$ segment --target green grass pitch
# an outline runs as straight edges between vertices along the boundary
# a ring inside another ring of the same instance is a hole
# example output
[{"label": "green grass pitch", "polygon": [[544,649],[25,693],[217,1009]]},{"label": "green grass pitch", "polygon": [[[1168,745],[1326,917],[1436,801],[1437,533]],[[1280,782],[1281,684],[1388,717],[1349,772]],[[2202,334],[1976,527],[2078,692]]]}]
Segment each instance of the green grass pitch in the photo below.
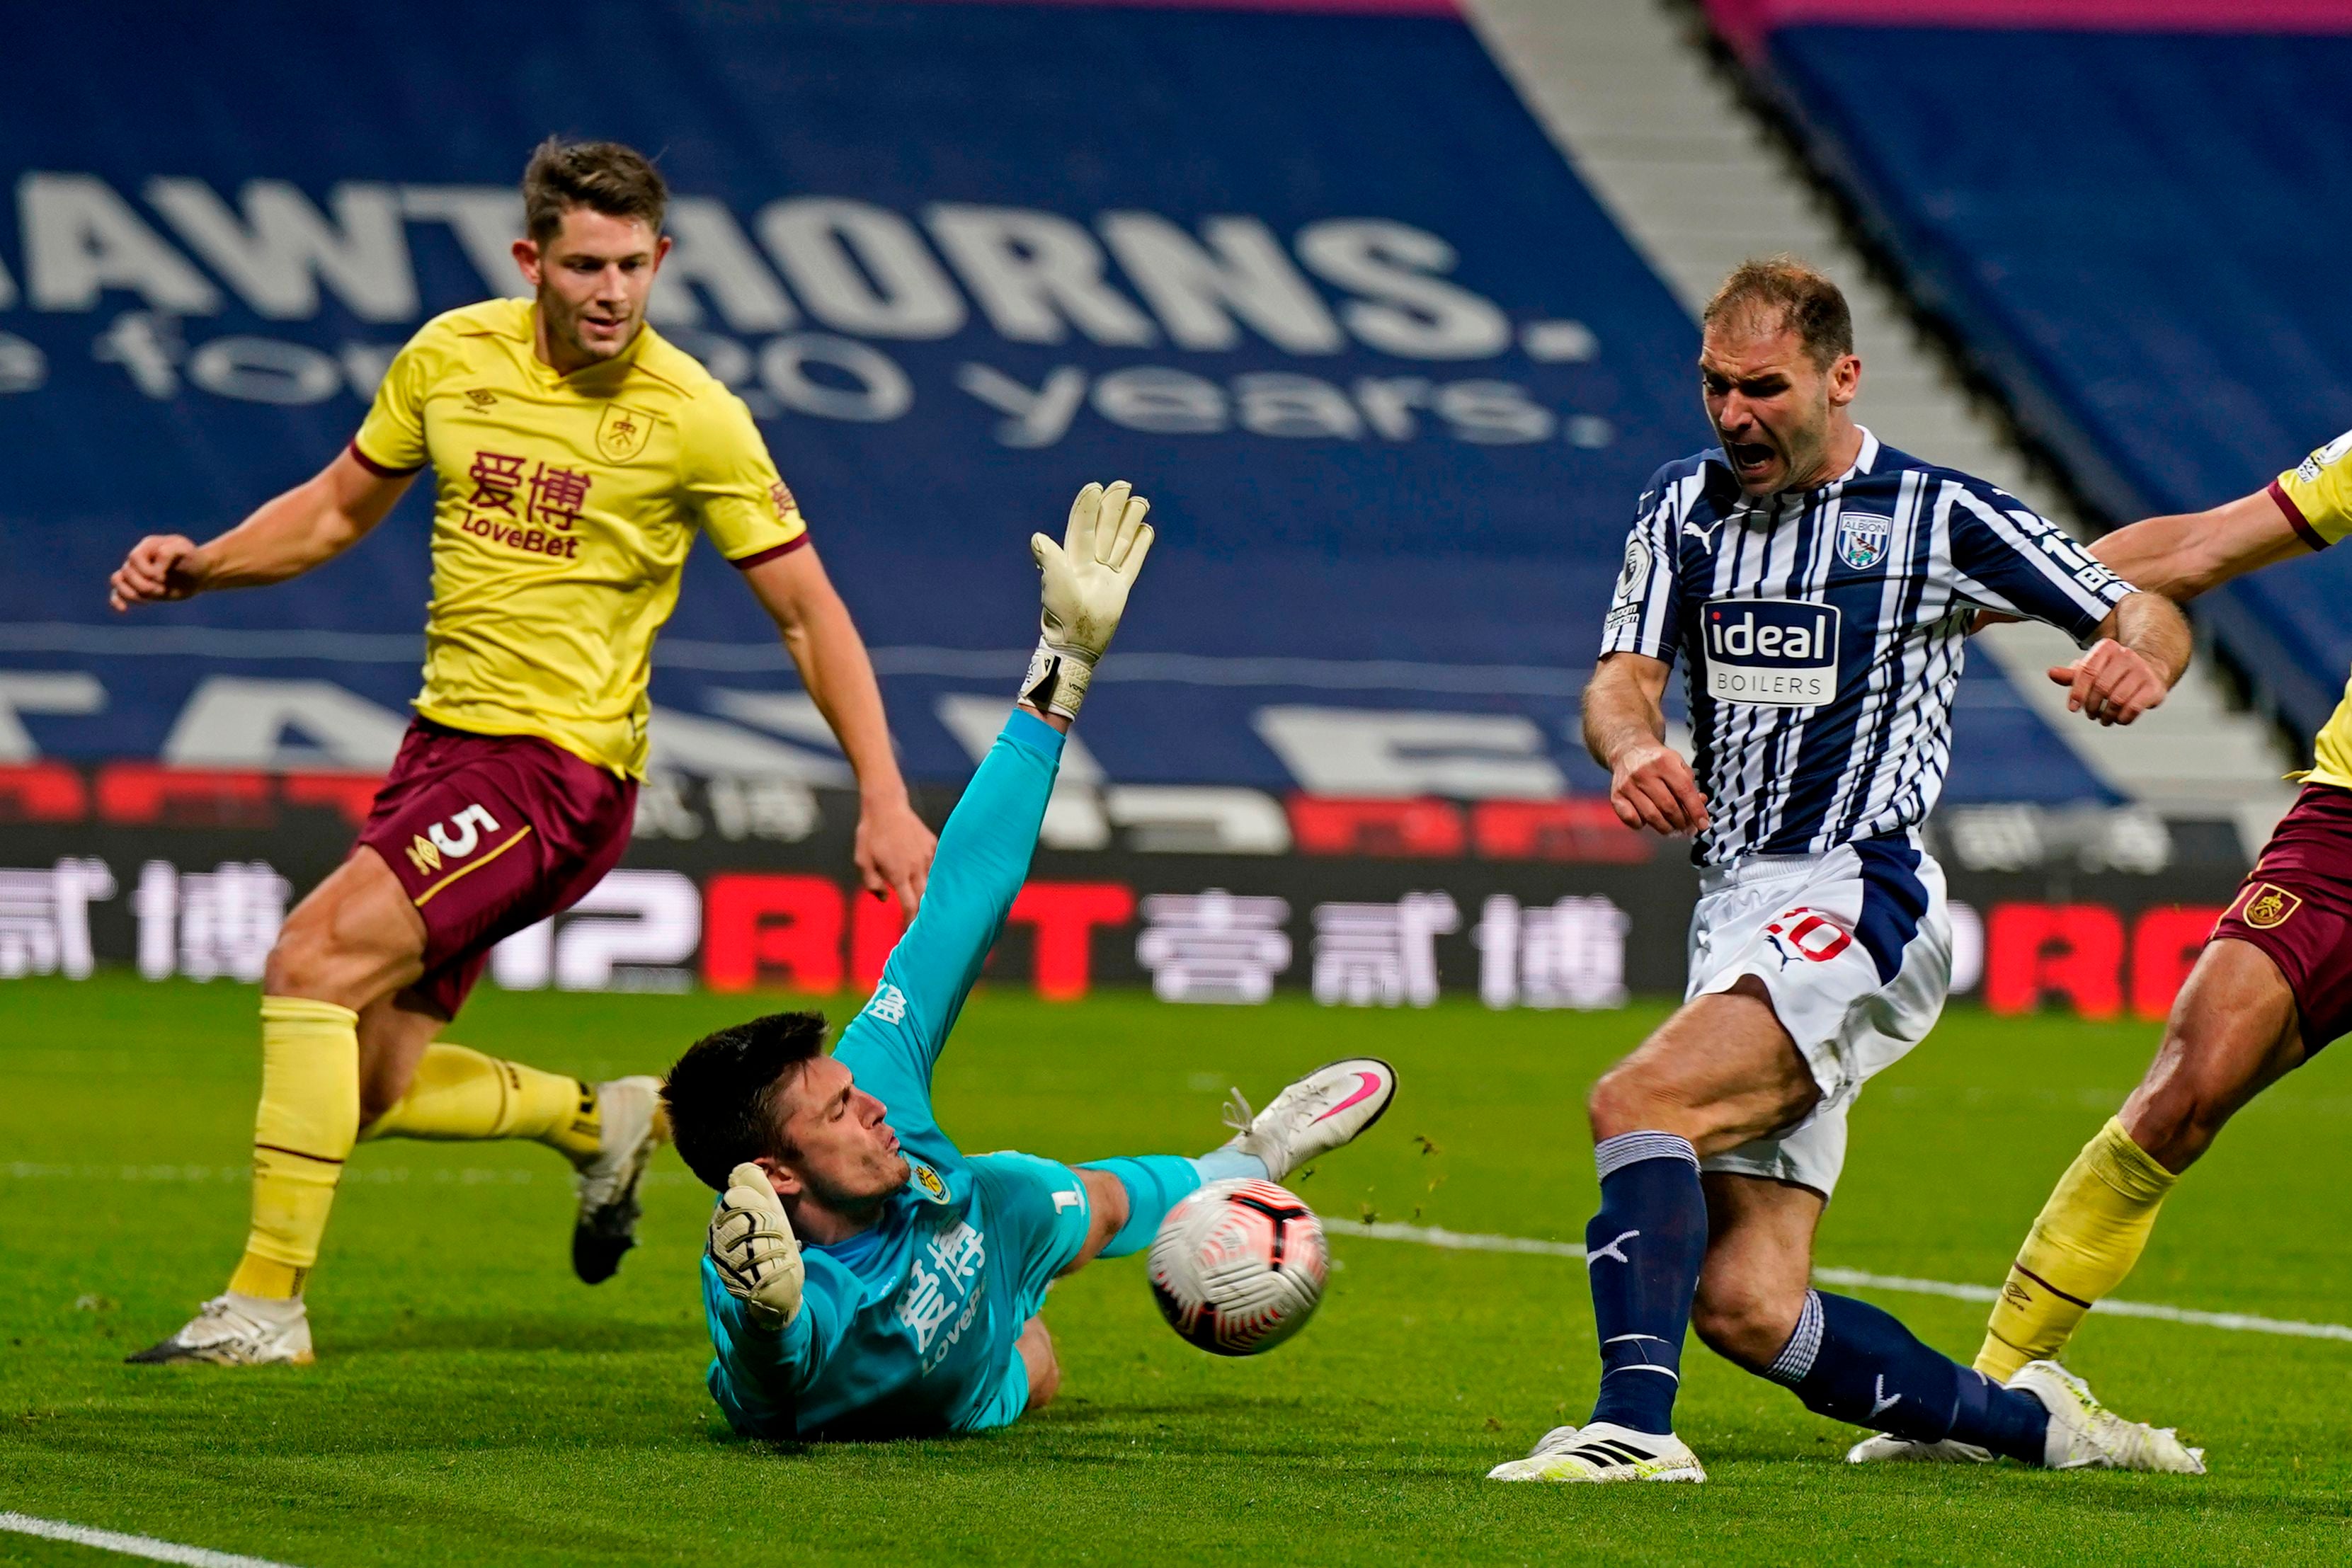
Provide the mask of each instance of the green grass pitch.
[{"label": "green grass pitch", "polygon": [[[1258,1361],[1221,1361],[1188,1348],[1160,1324],[1136,1258],[1097,1266],[1060,1286],[1047,1312],[1067,1370],[1062,1402],[1009,1432],[971,1439],[793,1450],[736,1438],[707,1401],[693,1271],[708,1197],[667,1155],[647,1191],[644,1244],[607,1286],[582,1288],[567,1270],[570,1184],[555,1156],[533,1145],[373,1143],[355,1155],[310,1294],[320,1362],[311,1370],[141,1369],[120,1364],[220,1287],[243,1236],[245,1152],[258,1069],[252,991],[108,977],[0,989],[0,1509],[296,1563],[1504,1563],[2343,1562],[2352,1558],[2351,1344],[2137,1320],[2095,1318],[2071,1357],[2114,1407],[2171,1424],[2210,1450],[2206,1479],[1843,1467],[1853,1436],[1693,1343],[1679,1423],[1713,1476],[1704,1488],[1501,1488],[1482,1473],[1588,1406],[1596,1373],[1581,1264],[1343,1236],[1321,1315],[1300,1338]],[[1170,1007],[1119,995],[1066,1007],[991,994],[974,999],[940,1069],[940,1119],[968,1151],[1015,1146],[1065,1158],[1211,1146],[1229,1082],[1261,1099],[1294,1072],[1347,1052],[1387,1055],[1402,1071],[1398,1105],[1360,1145],[1326,1158],[1298,1190],[1324,1213],[1575,1241],[1595,1201],[1581,1093],[1661,1009],[1604,1015]],[[1864,1097],[1819,1260],[1896,1276],[1992,1283],[2063,1165],[2137,1077],[2154,1030],[1959,1011]],[[2127,1298],[2311,1321],[2352,1320],[2352,1063],[2329,1055],[2250,1108],[2173,1198]],[[485,990],[452,1038],[590,1077],[659,1069],[691,1038],[773,998],[508,995]],[[1875,1297],[1949,1353],[1973,1352],[1983,1308],[1927,1295]],[[0,1562],[99,1562],[88,1550],[0,1534]]]}]

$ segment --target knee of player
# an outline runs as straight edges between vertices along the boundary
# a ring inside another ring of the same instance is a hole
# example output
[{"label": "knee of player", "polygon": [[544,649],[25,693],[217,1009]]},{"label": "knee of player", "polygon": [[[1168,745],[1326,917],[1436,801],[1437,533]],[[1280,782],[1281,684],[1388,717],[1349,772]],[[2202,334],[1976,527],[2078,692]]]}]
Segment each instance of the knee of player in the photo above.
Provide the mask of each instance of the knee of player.
[{"label": "knee of player", "polygon": [[266,960],[263,980],[265,995],[324,998],[336,972],[336,953],[330,922],[298,908],[284,925]]},{"label": "knee of player", "polygon": [[1631,1132],[1649,1130],[1676,1131],[1665,1125],[1663,1113],[1670,1098],[1644,1071],[1630,1063],[1621,1063],[1604,1075],[1591,1090],[1586,1109],[1595,1141]]},{"label": "knee of player", "polygon": [[2210,1145],[2233,1110],[2234,1099],[2220,1086],[2200,1082],[2191,1074],[2165,1075],[2141,1087],[2126,1103],[2121,1116],[2129,1137],[2139,1148],[2157,1162],[2176,1172],[2191,1163]]},{"label": "knee of player", "polygon": [[1708,1281],[1703,1279],[1693,1304],[1692,1326],[1704,1343],[1719,1354],[1751,1369],[1769,1365],[1781,1351],[1803,1310],[1802,1290],[1791,1299],[1752,1281]]},{"label": "knee of player", "polygon": [[1030,1395],[1027,1408],[1033,1411],[1044,1408],[1057,1396],[1063,1375],[1057,1359],[1049,1349],[1045,1354],[1044,1366],[1033,1369]]},{"label": "knee of player", "polygon": [[1031,1319],[1016,1344],[1028,1377],[1029,1392],[1024,1410],[1033,1412],[1045,1408],[1057,1396],[1063,1375],[1051,1338],[1040,1319]]}]

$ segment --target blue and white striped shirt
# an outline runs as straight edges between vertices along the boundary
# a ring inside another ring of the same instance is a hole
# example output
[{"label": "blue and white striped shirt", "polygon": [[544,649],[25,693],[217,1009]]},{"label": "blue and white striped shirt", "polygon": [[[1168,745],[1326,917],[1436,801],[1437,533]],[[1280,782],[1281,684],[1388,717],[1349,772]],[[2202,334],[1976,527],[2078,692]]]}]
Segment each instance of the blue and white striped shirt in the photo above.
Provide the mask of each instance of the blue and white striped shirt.
[{"label": "blue and white striped shirt", "polygon": [[1858,462],[1837,481],[1752,502],[1742,497],[1718,448],[1664,466],[1643,492],[1602,639],[1601,653],[1632,652],[1670,663],[1685,653],[1696,777],[1710,803],[1712,824],[1693,844],[1698,864],[1724,864],[1753,853],[1817,853],[1853,841],[1907,833],[1934,808],[1950,763],[1951,708],[1972,612],[1982,607],[2048,622],[2085,643],[2114,604],[2134,591],[2051,524],[1992,485],[1883,446],[1866,431]]}]

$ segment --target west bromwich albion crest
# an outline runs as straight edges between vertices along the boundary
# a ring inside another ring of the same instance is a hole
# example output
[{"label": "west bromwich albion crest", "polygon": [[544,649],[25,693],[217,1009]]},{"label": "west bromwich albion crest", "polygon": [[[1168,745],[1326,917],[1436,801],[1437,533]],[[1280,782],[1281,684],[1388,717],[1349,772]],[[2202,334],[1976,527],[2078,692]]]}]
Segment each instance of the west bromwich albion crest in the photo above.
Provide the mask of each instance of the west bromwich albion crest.
[{"label": "west bromwich albion crest", "polygon": [[1892,518],[1866,513],[1842,510],[1838,536],[1838,556],[1846,565],[1856,570],[1866,570],[1876,566],[1885,558],[1892,529]]}]

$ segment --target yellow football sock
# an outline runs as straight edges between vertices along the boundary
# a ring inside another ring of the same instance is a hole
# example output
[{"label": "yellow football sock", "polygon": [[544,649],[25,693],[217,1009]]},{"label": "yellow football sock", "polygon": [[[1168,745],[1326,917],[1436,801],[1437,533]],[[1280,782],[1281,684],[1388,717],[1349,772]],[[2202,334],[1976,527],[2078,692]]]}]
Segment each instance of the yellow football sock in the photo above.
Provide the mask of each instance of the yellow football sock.
[{"label": "yellow football sock", "polygon": [[247,1250],[229,1285],[234,1292],[283,1300],[299,1296],[316,1258],[342,1168],[356,1139],[359,1106],[359,1051],[354,1011],[334,1004],[298,998],[266,997],[262,1003],[264,1075],[255,1129],[252,1218]]},{"label": "yellow football sock", "polygon": [[363,1139],[394,1136],[436,1140],[532,1139],[561,1151],[577,1166],[594,1156],[600,1147],[601,1120],[594,1089],[578,1079],[488,1056],[460,1045],[438,1041],[429,1046],[404,1098],[365,1129]]},{"label": "yellow football sock", "polygon": [[2137,1263],[2150,1235],[2158,1208],[2178,1178],[2137,1145],[2119,1119],[2111,1119],[2074,1159],[2038,1217],[1990,1313],[1986,1339],[1973,1364],[1979,1372],[2004,1383],[2029,1362],[2056,1356],[2091,1305],[2121,1282]]}]

